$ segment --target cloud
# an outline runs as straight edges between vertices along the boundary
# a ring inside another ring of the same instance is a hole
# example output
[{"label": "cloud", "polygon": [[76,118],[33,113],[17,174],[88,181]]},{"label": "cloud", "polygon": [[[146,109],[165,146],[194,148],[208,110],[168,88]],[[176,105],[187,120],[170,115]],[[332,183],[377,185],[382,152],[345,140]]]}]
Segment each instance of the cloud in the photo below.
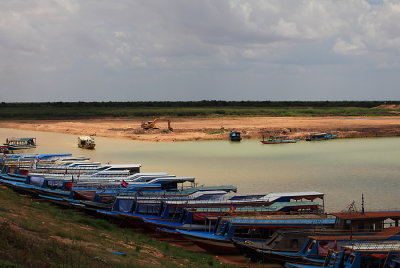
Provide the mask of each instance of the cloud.
[{"label": "cloud", "polygon": [[346,55],[361,55],[366,53],[366,47],[364,43],[360,40],[353,40],[353,42],[347,42],[341,39],[342,38],[337,38],[339,39],[335,42],[333,49],[336,53]]},{"label": "cloud", "polygon": [[[44,0],[0,2],[0,78],[8,83],[0,88],[0,93],[7,87],[36,88],[56,87],[58,78],[66,78],[65,87],[79,89],[79,84],[92,85],[90,79],[105,80],[95,85],[107,92],[109,84],[119,79],[122,87],[133,89],[130,83],[136,84],[140,75],[140,89],[168,87],[193,86],[192,81],[206,83],[208,75],[216,84],[240,87],[238,83],[233,83],[239,76],[245,81],[251,81],[255,89],[254,96],[263,89],[265,72],[280,74],[269,78],[268,83],[284,84],[274,78],[291,79],[309,73],[312,81],[313,66],[332,66],[330,72],[333,76],[338,65],[345,70],[347,62],[357,58],[356,64],[391,68],[399,68],[400,30],[400,3],[396,0],[381,1],[377,0],[336,1],[302,0],[259,1],[255,0],[212,0],[196,1],[178,0],[162,1],[150,0],[146,1]],[[200,81],[195,79],[200,72],[204,76]],[[182,79],[180,83],[170,82],[177,78]],[[156,74],[164,78],[154,80]],[[217,96],[224,96],[225,92],[219,92]],[[21,77],[26,77],[26,82],[21,82]],[[215,90],[209,90],[210,98]],[[197,91],[189,91],[195,97]],[[284,86],[293,87],[292,82]],[[217,79],[227,79],[226,83]],[[205,86],[215,88],[210,83]],[[180,90],[177,97],[182,95]]]}]

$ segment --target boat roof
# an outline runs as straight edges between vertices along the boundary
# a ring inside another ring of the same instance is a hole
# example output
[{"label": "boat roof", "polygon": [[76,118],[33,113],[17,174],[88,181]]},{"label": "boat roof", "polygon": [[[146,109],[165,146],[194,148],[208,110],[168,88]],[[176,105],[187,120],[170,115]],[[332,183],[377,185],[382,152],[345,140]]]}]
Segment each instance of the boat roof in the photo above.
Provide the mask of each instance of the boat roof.
[{"label": "boat roof", "polygon": [[182,192],[185,192],[189,194],[198,191],[213,191],[213,190],[217,191],[219,190],[227,192],[235,192],[237,191],[237,187],[230,185],[224,185],[222,186],[208,186],[194,187],[183,190]]},{"label": "boat roof", "polygon": [[[357,240],[361,240],[386,239],[390,237],[394,236],[398,237],[398,235],[400,232],[400,227],[390,227],[388,228],[383,230],[383,231],[367,235],[368,234],[352,234],[352,237]],[[350,232],[346,235],[342,234],[334,235],[313,235],[309,237],[312,239],[322,241],[334,241],[349,240],[350,236]]]},{"label": "boat roof", "polygon": [[[137,198],[138,200],[143,199],[148,200],[153,198],[169,200],[168,199],[178,198],[187,200],[187,196],[192,195],[197,192],[202,193],[208,194],[211,192],[215,193],[215,194],[228,191],[234,186],[227,186],[219,186],[197,187],[193,187],[186,189],[178,191],[164,191],[157,194],[152,193],[142,192],[141,196],[136,196],[136,193],[128,192],[128,191],[120,193],[119,198],[128,199],[133,198]],[[183,202],[186,204],[186,201],[180,201]],[[176,204],[176,201],[173,202]],[[130,187],[126,188],[129,189]]]},{"label": "boat roof", "polygon": [[400,217],[400,210],[383,210],[381,211],[374,211],[356,212],[343,212],[333,213],[331,214],[335,216],[338,218],[345,220],[355,220],[376,219],[386,219],[390,218],[395,219],[399,219]]},{"label": "boat roof", "polygon": [[89,136],[79,136],[78,138],[82,140],[90,140],[95,139],[93,137]]},{"label": "boat roof", "polygon": [[301,199],[303,198],[308,199],[323,198],[324,194],[319,192],[309,191],[311,192],[297,192],[277,193],[270,193],[259,199],[263,201],[267,201],[271,202],[279,199],[280,198],[284,198],[284,197],[292,199]]},{"label": "boat roof", "polygon": [[148,181],[148,183],[153,184],[161,184],[169,182],[175,183],[174,182],[178,183],[189,182],[194,182],[195,180],[195,178],[193,177],[161,177],[159,178],[155,178],[151,180]]},{"label": "boat roof", "polygon": [[400,251],[400,241],[398,240],[393,240],[389,241],[378,241],[354,242],[350,245],[346,245],[342,247],[349,249],[354,251],[373,252],[395,252]]},{"label": "boat roof", "polygon": [[136,173],[131,175],[125,178],[132,181],[147,181],[153,178],[164,177],[175,177],[175,175],[170,175],[167,173],[163,172],[160,172],[156,173]]},{"label": "boat roof", "polygon": [[35,138],[26,137],[24,138],[9,138],[8,141],[28,141],[33,139],[37,139]]},{"label": "boat roof", "polygon": [[[228,220],[234,225],[274,225],[278,224],[293,225],[299,225],[297,224],[306,225],[324,225],[328,224],[332,225],[336,222],[334,218],[310,217],[304,217],[307,216],[317,216],[315,215],[300,215],[302,216],[294,215],[297,217],[286,217],[292,215],[279,215],[282,217],[266,218],[253,218],[255,217],[247,218],[233,218]],[[277,215],[272,215],[275,216]]]},{"label": "boat roof", "polygon": [[134,168],[141,167],[141,164],[136,164],[137,163],[133,164],[108,164],[104,166],[110,166],[110,168],[114,168],[125,169]]},{"label": "boat roof", "polygon": [[[269,206],[251,206],[237,207],[235,208],[235,212],[261,212],[278,211],[286,207],[308,206],[315,206],[319,205],[311,201],[306,201],[304,202],[282,202],[274,203]],[[211,212],[229,212],[233,211],[231,207],[201,207],[197,208],[190,208],[189,210],[195,213],[198,212],[198,213]]]},{"label": "boat roof", "polygon": [[40,159],[57,158],[71,157],[73,155],[70,153],[60,153],[56,154],[42,154],[35,156]]},{"label": "boat roof", "polygon": [[296,192],[294,193],[271,193],[266,195],[264,194],[256,194],[252,193],[240,194],[227,194],[222,197],[217,199],[205,200],[193,200],[171,201],[171,205],[173,203],[178,205],[182,203],[189,204],[208,204],[212,203],[219,204],[231,204],[231,203],[235,204],[252,203],[250,202],[259,203],[263,203],[280,202],[278,201],[285,202],[291,199],[299,200],[304,198],[305,199],[312,200],[316,198],[323,198],[324,194],[317,192]]}]

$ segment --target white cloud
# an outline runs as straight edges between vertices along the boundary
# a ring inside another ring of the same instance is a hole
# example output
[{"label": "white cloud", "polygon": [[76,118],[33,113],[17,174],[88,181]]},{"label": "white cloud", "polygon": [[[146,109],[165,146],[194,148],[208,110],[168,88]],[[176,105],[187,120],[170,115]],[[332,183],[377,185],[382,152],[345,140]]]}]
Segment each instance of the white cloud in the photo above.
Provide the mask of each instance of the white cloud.
[{"label": "white cloud", "polygon": [[340,38],[338,38],[335,43],[334,47],[333,48],[334,52],[345,55],[361,55],[366,53],[365,46],[365,44],[360,40],[353,40],[353,42],[347,42],[343,40]]}]

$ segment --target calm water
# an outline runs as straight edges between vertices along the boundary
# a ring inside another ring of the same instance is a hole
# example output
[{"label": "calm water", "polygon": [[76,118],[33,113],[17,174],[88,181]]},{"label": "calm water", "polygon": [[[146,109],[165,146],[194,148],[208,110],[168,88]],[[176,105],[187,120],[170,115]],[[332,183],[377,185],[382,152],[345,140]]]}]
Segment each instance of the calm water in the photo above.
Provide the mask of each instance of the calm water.
[{"label": "calm water", "polygon": [[263,145],[258,141],[252,140],[239,143],[231,143],[227,141],[201,142],[155,143],[96,137],[97,148],[93,151],[78,149],[77,144],[77,136],[75,135],[6,129],[0,129],[0,141],[4,142],[7,137],[37,137],[39,147],[28,152],[47,153],[69,153],[88,156],[95,161],[117,163],[142,163],[142,172],[158,172],[163,171],[180,176],[193,176],[200,185],[222,185],[231,184],[238,187],[239,192],[277,192],[300,191],[319,191],[326,194],[325,204],[328,211],[344,210],[354,199],[359,209],[361,202],[361,194],[364,193],[366,209],[400,208],[400,179],[400,138],[347,139],[316,142],[299,142],[295,144],[271,145]]}]

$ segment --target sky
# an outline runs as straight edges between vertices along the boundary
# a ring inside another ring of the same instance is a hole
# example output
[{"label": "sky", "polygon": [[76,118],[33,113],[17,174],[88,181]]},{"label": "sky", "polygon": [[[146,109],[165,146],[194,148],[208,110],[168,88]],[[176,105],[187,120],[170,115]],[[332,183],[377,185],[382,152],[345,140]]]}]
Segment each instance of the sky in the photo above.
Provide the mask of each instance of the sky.
[{"label": "sky", "polygon": [[69,101],[186,101],[209,100],[400,100],[400,0],[204,0],[0,0],[0,101],[10,102]]}]

